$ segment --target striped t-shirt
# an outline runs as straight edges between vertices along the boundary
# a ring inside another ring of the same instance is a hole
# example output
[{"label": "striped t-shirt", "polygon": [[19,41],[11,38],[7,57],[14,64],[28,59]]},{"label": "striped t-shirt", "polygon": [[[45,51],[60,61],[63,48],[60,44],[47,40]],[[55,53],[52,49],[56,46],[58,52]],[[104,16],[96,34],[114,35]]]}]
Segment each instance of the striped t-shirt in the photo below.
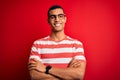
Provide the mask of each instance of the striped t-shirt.
[{"label": "striped t-shirt", "polygon": [[33,43],[33,45],[31,49],[31,53],[29,59],[35,58],[36,59],[40,61],[45,65],[50,65],[55,67],[66,68],[69,64],[70,62],[73,58],[78,59],[84,61],[86,61],[84,54],[84,51],[83,46],[81,42],[68,36],[66,36],[63,40],[59,41],[54,41],[54,40],[49,37],[51,36],[47,36],[47,37],[37,40]]}]

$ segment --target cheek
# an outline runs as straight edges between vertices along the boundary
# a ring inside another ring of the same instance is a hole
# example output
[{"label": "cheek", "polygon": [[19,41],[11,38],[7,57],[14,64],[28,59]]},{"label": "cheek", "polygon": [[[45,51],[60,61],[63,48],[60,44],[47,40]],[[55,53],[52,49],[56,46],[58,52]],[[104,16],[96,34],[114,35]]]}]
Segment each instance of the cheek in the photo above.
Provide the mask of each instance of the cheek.
[{"label": "cheek", "polygon": [[63,20],[62,23],[65,24],[66,22],[66,20]]},{"label": "cheek", "polygon": [[61,21],[64,23],[66,23],[66,18],[63,20]]},{"label": "cheek", "polygon": [[49,24],[52,25],[53,25],[53,21],[49,21]]},{"label": "cheek", "polygon": [[67,18],[65,16],[64,23],[66,23]]}]

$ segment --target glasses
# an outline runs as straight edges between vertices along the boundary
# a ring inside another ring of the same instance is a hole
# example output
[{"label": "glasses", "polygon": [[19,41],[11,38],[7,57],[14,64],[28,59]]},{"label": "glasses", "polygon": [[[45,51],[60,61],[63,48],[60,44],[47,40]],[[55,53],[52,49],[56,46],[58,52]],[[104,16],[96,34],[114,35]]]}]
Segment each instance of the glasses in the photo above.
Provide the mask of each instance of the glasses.
[{"label": "glasses", "polygon": [[49,15],[49,19],[54,20],[57,18],[57,17],[61,20],[65,18],[65,14],[59,14],[57,15]]}]

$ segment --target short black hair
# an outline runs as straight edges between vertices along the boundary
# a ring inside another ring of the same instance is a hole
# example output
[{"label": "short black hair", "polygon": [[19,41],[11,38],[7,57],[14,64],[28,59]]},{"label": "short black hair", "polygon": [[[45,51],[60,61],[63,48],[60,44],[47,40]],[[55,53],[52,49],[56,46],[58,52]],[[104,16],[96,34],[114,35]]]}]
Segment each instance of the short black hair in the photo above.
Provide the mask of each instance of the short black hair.
[{"label": "short black hair", "polygon": [[48,18],[50,14],[49,13],[50,11],[58,8],[62,9],[64,13],[64,9],[59,5],[54,5],[50,7],[48,11]]}]

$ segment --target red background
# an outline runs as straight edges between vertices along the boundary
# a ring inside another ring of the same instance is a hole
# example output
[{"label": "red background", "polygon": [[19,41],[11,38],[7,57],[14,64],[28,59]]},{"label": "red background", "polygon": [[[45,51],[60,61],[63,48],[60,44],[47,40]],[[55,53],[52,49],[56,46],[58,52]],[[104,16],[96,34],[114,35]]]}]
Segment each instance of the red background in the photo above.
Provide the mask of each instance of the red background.
[{"label": "red background", "polygon": [[47,22],[47,11],[50,6],[54,4],[58,4],[62,6],[65,10],[67,17],[67,21],[65,29],[66,34],[74,38],[76,38],[83,42],[85,50],[85,53],[87,61],[87,65],[85,77],[85,80],[120,80],[120,60],[119,62],[120,54],[120,47],[119,49],[120,43],[119,38],[120,24],[120,1],[118,0],[97,0],[99,1],[93,0],[41,0],[33,0],[35,1],[29,0],[1,0],[0,3],[0,47],[0,62],[1,60],[0,67],[0,80],[30,80],[28,72],[27,67],[28,58],[30,53],[30,48],[34,40],[41,38],[48,35],[50,32],[50,28]]}]

